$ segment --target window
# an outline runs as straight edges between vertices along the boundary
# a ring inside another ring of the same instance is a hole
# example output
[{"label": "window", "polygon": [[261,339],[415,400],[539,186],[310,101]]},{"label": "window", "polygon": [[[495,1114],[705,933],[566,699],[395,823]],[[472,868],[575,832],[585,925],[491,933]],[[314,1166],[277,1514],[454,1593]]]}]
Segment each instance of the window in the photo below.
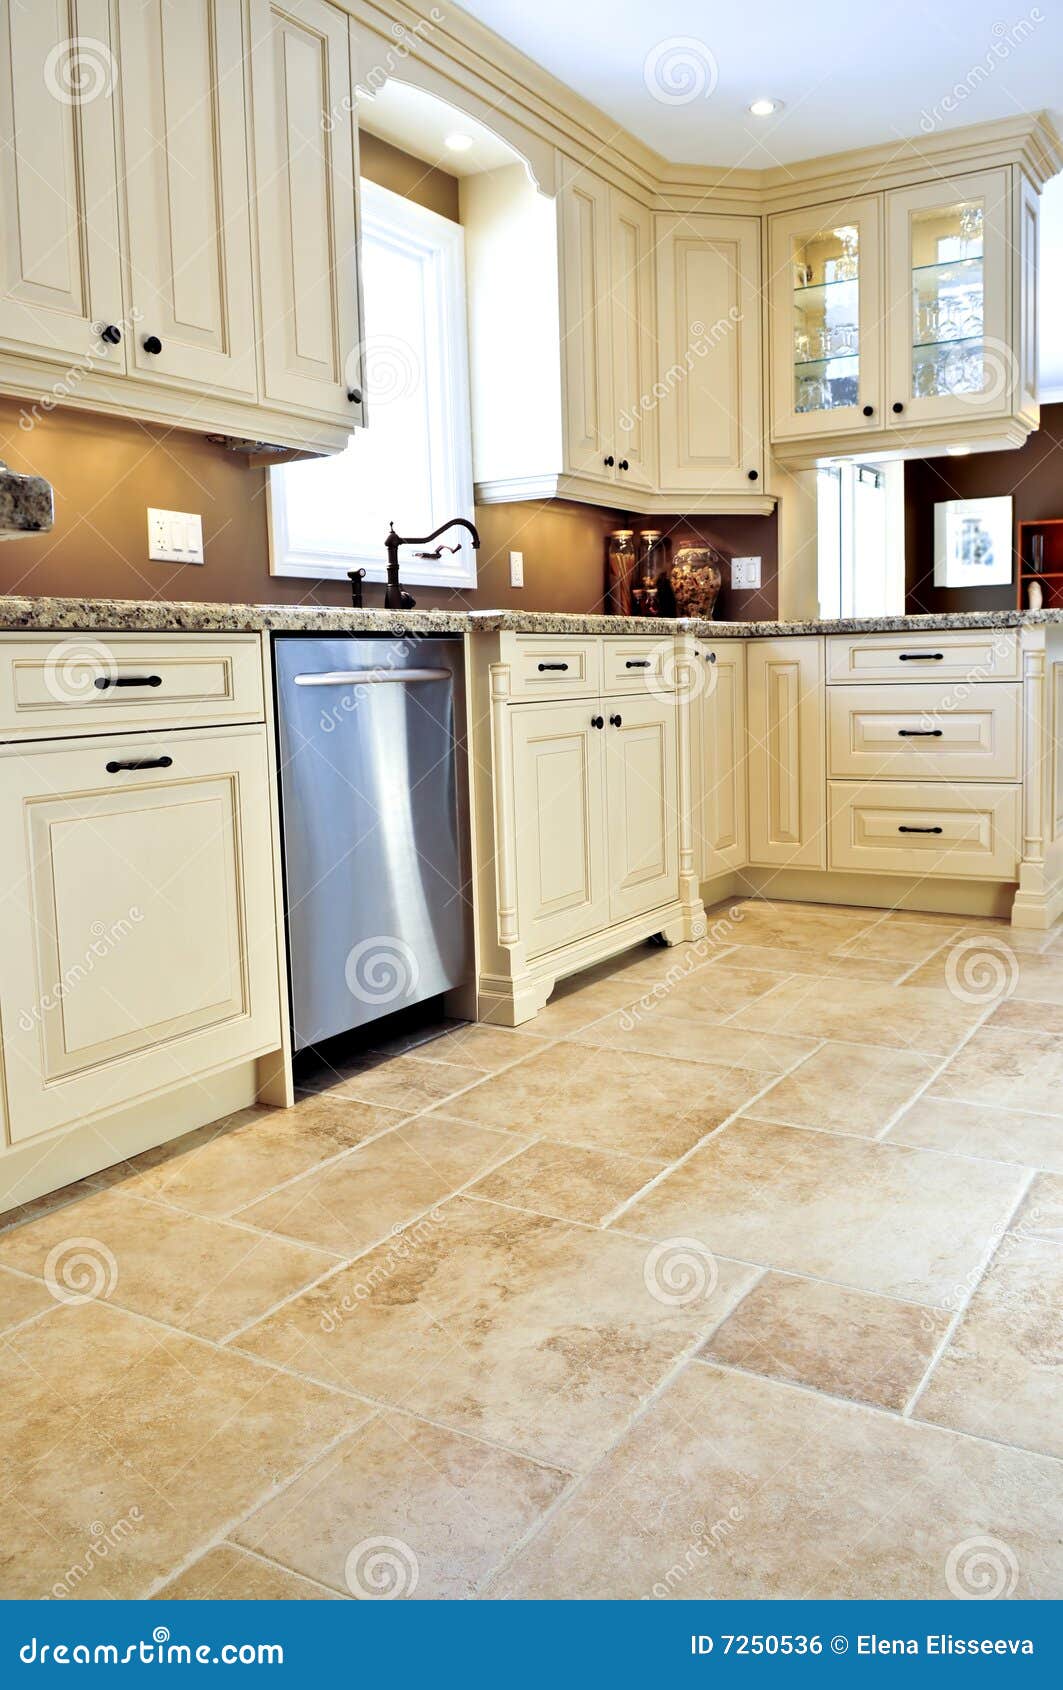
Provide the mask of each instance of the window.
[{"label": "window", "polygon": [[[331,457],[273,468],[270,473],[271,567],[273,574],[344,579],[348,570],[365,566],[368,580],[385,580],[384,540],[391,520],[400,534],[426,534],[453,516],[473,516],[473,499],[466,332],[463,233],[459,225],[364,179],[361,185],[364,316],[363,362],[367,426],[356,430],[345,451]],[[419,560],[408,551],[403,554],[403,581],[459,587],[476,586],[475,553],[465,544],[437,560]]]},{"label": "window", "polygon": [[828,618],[901,614],[904,610],[903,465],[899,462],[875,465],[844,462],[819,469],[817,477],[819,606],[821,615]]}]

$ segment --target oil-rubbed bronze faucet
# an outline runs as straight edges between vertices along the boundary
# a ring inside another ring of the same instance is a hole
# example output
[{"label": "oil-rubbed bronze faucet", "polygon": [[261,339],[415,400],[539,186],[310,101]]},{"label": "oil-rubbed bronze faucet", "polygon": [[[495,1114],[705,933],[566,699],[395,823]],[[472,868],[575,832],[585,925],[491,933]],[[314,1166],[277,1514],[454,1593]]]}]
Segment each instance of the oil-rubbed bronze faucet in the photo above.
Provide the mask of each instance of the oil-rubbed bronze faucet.
[{"label": "oil-rubbed bronze faucet", "polygon": [[[416,601],[400,584],[398,552],[400,547],[410,545],[426,545],[451,528],[460,526],[468,530],[471,536],[473,548],[480,549],[480,539],[477,529],[471,521],[461,517],[447,521],[425,537],[400,537],[391,523],[385,543],[387,558],[387,583],[384,600],[385,608],[394,609],[408,609],[413,607]],[[442,548],[438,548],[434,555],[438,557]]]}]

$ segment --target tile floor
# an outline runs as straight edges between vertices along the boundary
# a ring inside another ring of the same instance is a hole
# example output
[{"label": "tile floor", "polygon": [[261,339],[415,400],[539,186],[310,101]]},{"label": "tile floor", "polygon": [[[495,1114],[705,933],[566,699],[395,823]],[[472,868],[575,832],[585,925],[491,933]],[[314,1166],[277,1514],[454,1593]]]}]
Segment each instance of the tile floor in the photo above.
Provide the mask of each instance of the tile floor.
[{"label": "tile floor", "polygon": [[429,1028],[308,1078],[293,1111],[249,1110],[0,1219],[0,1438],[5,1455],[0,1597],[367,1598],[1063,1596],[1063,933],[1013,936],[1004,924],[756,901],[713,911],[710,941],[669,951],[646,946],[568,984],[527,1028]]}]

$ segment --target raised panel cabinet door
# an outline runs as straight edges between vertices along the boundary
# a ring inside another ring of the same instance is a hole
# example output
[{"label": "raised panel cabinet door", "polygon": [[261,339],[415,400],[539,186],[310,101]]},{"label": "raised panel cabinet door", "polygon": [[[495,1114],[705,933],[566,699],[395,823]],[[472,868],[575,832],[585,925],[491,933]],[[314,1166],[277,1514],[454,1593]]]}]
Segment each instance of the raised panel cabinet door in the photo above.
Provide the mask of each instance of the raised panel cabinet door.
[{"label": "raised panel cabinet door", "polygon": [[747,658],[749,859],[753,864],[816,868],[826,867],[825,695],[823,641],[812,636],[750,642]]},{"label": "raised panel cabinet door", "polygon": [[761,376],[760,221],[752,218],[661,214],[656,219],[658,358],[659,479],[661,492],[760,492],[764,469]]},{"label": "raised panel cabinet door", "polygon": [[649,490],[656,488],[657,451],[655,410],[656,348],[653,262],[653,216],[647,209],[614,190],[609,195],[609,221],[611,256],[611,343],[613,422],[610,450],[615,453],[617,482]]},{"label": "raised panel cabinet door", "polygon": [[770,277],[769,315],[771,434],[776,441],[880,429],[884,426],[887,397],[883,389],[882,260],[882,196],[873,194],[773,216],[768,220]]},{"label": "raised panel cabinet door", "polygon": [[[0,344],[9,351],[23,352],[71,367],[70,383],[93,370],[126,371],[126,342],[119,241],[113,98],[116,70],[107,0],[13,0],[0,6]],[[110,326],[121,338],[102,339],[101,331]]]},{"label": "raised panel cabinet door", "polygon": [[74,747],[54,740],[0,759],[0,847],[10,883],[21,888],[0,910],[0,1010],[12,1138],[21,1140],[131,1103],[279,1045],[278,976],[265,731],[249,729],[108,737]]},{"label": "raised panel cabinet door", "polygon": [[611,259],[609,221],[609,191],[605,183],[588,172],[567,165],[559,203],[561,323],[564,446],[565,466],[570,472],[615,480],[617,458],[623,454],[616,439],[612,384],[611,299]]},{"label": "raised panel cabinet door", "polygon": [[555,703],[511,708],[518,936],[530,957],[548,951],[606,927],[610,919],[605,840],[604,731],[592,725],[601,708],[598,699],[579,703]]},{"label": "raised panel cabinet door", "polygon": [[131,361],[140,376],[188,387],[220,388],[252,397],[257,394],[244,76],[245,50],[242,8],[228,0],[116,0],[126,244],[132,312]]},{"label": "raised panel cabinet door", "polygon": [[617,922],[667,904],[678,897],[678,801],[677,708],[675,699],[618,695],[603,701],[606,750],[606,795],[611,921]]},{"label": "raised panel cabinet door", "polygon": [[253,170],[259,262],[265,399],[354,426],[363,420],[357,234],[357,190],[351,68],[346,14],[320,0],[251,0],[251,79],[254,144]]},{"label": "raised panel cabinet door", "polygon": [[1017,408],[1021,376],[1016,312],[1011,310],[1012,238],[1012,175],[1006,167],[891,191],[886,196],[887,424],[901,430],[916,423],[967,422],[980,416],[1004,415]]},{"label": "raised panel cabinet door", "polygon": [[743,642],[727,641],[711,647],[697,647],[697,684],[700,689],[700,790],[697,811],[701,849],[701,879],[706,879],[727,869],[743,866],[748,861],[746,771],[747,751],[746,654]]}]

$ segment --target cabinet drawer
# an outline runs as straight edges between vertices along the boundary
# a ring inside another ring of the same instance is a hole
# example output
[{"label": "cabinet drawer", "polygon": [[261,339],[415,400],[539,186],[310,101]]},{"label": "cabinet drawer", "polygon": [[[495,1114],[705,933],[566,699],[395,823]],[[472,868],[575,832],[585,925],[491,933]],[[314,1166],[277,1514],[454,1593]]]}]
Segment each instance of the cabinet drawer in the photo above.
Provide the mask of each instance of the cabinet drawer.
[{"label": "cabinet drawer", "polygon": [[675,691],[675,639],[637,638],[621,636],[616,638],[605,637],[602,642],[603,676],[603,694]]},{"label": "cabinet drawer", "polygon": [[839,687],[829,690],[829,773],[836,777],[883,779],[943,779],[1017,781],[1021,778],[1021,687],[1017,685],[975,685],[961,690],[951,685]]},{"label": "cabinet drawer", "polygon": [[597,696],[601,688],[601,643],[598,639],[562,636],[514,636],[510,653],[512,669],[512,692],[514,697],[531,698]]},{"label": "cabinet drawer", "polygon": [[260,637],[256,636],[102,635],[24,634],[0,640],[0,738],[9,740],[120,731],[151,730],[264,719]]},{"label": "cabinet drawer", "polygon": [[1018,679],[1020,674],[1018,641],[1014,629],[989,629],[941,633],[921,632],[828,637],[828,680],[832,683],[899,682],[920,683],[929,679],[977,683],[983,681]]},{"label": "cabinet drawer", "polygon": [[978,784],[910,783],[853,784],[830,781],[830,868],[837,870],[860,870],[882,873],[1010,880],[1017,877],[1020,849],[1021,789]]}]

